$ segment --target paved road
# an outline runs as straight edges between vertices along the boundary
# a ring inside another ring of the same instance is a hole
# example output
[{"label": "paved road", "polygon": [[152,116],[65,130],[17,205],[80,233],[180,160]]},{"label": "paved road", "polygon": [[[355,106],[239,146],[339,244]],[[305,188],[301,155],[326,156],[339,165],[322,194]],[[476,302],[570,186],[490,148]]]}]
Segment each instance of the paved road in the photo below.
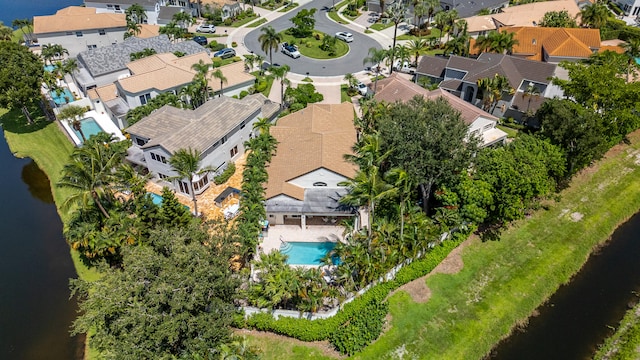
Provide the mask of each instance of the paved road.
[{"label": "paved road", "polygon": [[341,58],[328,60],[317,60],[302,56],[295,60],[279,52],[273,51],[273,63],[290,65],[292,73],[304,74],[308,73],[312,76],[333,76],[359,72],[364,70],[363,59],[368,56],[368,51],[370,47],[382,48],[378,42],[366,35],[352,31],[346,27],[336,23],[329,19],[324,8],[331,6],[332,0],[315,0],[310,3],[297,7],[285,15],[257,28],[246,35],[244,39],[245,46],[255,53],[264,55],[268,62],[269,56],[262,51],[258,38],[263,33],[259,30],[265,26],[271,26],[279,32],[294,26],[289,19],[294,16],[302,9],[318,8],[315,16],[316,22],[315,29],[333,35],[339,31],[351,32],[355,40],[349,44],[350,48],[349,52]]}]

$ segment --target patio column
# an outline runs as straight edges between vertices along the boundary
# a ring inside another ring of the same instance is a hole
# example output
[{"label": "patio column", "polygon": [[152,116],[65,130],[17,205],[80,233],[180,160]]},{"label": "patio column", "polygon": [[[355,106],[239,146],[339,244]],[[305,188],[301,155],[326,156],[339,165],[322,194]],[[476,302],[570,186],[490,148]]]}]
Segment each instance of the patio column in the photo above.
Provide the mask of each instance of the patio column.
[{"label": "patio column", "polygon": [[302,229],[306,229],[306,215],[302,214],[301,217],[301,227]]}]

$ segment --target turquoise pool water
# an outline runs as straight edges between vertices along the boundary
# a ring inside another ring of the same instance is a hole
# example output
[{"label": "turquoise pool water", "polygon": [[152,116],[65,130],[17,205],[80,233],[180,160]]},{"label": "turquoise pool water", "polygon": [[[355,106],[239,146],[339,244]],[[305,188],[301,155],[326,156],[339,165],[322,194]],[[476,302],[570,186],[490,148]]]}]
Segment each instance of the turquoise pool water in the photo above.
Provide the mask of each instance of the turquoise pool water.
[{"label": "turquoise pool water", "polygon": [[[99,133],[104,131],[92,117],[81,119],[81,128],[84,135],[87,140],[93,135],[97,135]],[[79,131],[72,129],[79,139],[82,141],[82,137]]]},{"label": "turquoise pool water", "polygon": [[73,95],[68,88],[63,88],[63,91],[59,92],[52,90],[50,94],[52,98],[57,105],[62,105],[67,103],[67,98],[69,102],[70,102],[74,101],[74,97]]},{"label": "turquoise pool water", "polygon": [[44,68],[44,70],[48,72],[52,72],[55,68],[55,66],[53,65],[45,65]]},{"label": "turquoise pool water", "polygon": [[[155,205],[162,206],[163,199],[162,196],[155,193],[148,192],[147,194],[149,194],[152,200],[152,201]],[[190,207],[186,205],[183,205],[186,210],[190,211]]]},{"label": "turquoise pool water", "polygon": [[635,58],[635,62],[639,65],[640,65],[640,58]]},{"label": "turquoise pool water", "polygon": [[321,259],[336,246],[336,242],[287,242],[280,250],[282,253],[288,256],[287,263],[290,265],[321,265]]}]

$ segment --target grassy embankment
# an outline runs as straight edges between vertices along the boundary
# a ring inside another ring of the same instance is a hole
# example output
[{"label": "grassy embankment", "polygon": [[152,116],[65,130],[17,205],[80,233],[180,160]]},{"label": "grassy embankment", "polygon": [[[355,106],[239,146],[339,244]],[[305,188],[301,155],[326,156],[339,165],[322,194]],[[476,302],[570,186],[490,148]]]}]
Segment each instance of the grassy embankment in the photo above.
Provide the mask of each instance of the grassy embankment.
[{"label": "grassy embankment", "polygon": [[605,341],[594,357],[594,360],[635,360],[640,359],[640,302],[636,306],[628,311],[619,325],[615,333]]},{"label": "grassy embankment", "polygon": [[[8,145],[16,157],[33,159],[49,178],[53,195],[59,215],[64,223],[68,222],[71,212],[67,209],[62,209],[61,206],[71,193],[71,190],[55,186],[60,177],[63,166],[69,159],[73,146],[62,132],[57,123],[47,122],[42,115],[38,116],[34,125],[27,125],[26,119],[19,110],[8,111],[0,108],[0,119]],[[79,277],[90,281],[99,277],[96,271],[85,266],[80,259],[77,251],[70,250],[75,267]],[[34,117],[38,114],[34,111]]]},{"label": "grassy embankment", "polygon": [[[429,278],[427,284],[433,293],[427,303],[415,303],[405,291],[397,293],[389,299],[392,317],[390,329],[354,359],[385,359],[398,358],[401,352],[406,358],[441,359],[480,359],[515,327],[526,324],[530,314],[580,269],[593,249],[606,242],[614,229],[640,209],[640,132],[630,136],[631,145],[618,146],[593,168],[587,170],[573,180],[570,187],[561,193],[560,201],[549,204],[548,210],[540,210],[527,219],[517,223],[503,234],[500,241],[472,244],[463,251],[464,269],[455,275],[438,274]],[[294,347],[300,348],[299,342],[267,339],[260,337],[261,348],[267,349],[263,359],[286,359]],[[270,350],[272,346],[278,346],[278,353]]]}]

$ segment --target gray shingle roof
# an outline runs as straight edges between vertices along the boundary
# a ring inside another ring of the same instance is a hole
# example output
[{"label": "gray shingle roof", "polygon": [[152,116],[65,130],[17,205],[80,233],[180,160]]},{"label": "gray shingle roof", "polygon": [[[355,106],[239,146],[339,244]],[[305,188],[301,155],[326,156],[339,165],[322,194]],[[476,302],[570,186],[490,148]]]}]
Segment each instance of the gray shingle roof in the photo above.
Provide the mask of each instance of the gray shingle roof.
[{"label": "gray shingle roof", "polygon": [[163,53],[180,51],[190,55],[208,50],[195,42],[190,40],[183,41],[176,43],[171,43],[166,35],[160,35],[158,36],[144,39],[132,37],[117,44],[112,45],[82,52],[77,57],[80,62],[91,74],[94,77],[126,69],[126,64],[130,62],[130,53],[139,52],[147,48],[153,48],[158,54]]},{"label": "gray shingle roof", "polygon": [[128,133],[151,140],[142,148],[160,146],[172,153],[182,148],[192,148],[204,152],[226,135],[243,121],[260,114],[265,117],[272,117],[277,111],[278,105],[270,102],[261,94],[254,94],[239,100],[224,96],[210,100],[195,110],[185,109],[179,109],[166,105],[127,129]]},{"label": "gray shingle roof", "polygon": [[308,188],[304,190],[304,200],[299,200],[291,198],[282,199],[284,198],[272,199],[265,201],[266,212],[287,212],[311,214],[353,214],[355,211],[353,207],[340,204],[339,199],[348,193],[346,188]]},{"label": "gray shingle roof", "polygon": [[433,77],[444,77],[444,71],[448,62],[447,58],[436,56],[423,56],[420,61],[416,70],[417,73],[422,74],[429,75]]},{"label": "gray shingle roof", "polygon": [[179,7],[161,6],[160,9],[158,16],[158,19],[161,19],[172,20],[174,14],[176,14],[182,11],[182,8]]}]

